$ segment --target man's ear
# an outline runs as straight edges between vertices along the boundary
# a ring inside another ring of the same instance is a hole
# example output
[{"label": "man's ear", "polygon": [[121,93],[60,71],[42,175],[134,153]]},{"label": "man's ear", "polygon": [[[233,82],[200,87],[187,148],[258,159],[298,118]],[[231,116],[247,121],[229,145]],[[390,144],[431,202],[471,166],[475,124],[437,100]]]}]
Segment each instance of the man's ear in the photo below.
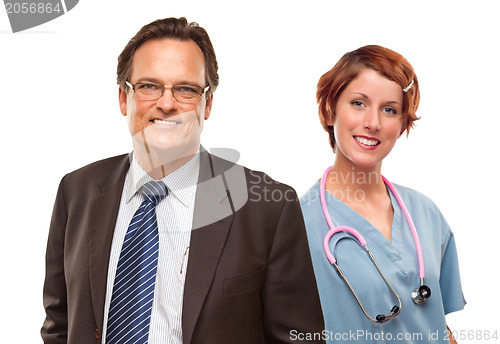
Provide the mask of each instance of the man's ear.
[{"label": "man's ear", "polygon": [[206,121],[209,117],[210,116],[213,99],[213,94],[212,94],[206,99],[205,110],[204,118]]},{"label": "man's ear", "polygon": [[120,86],[119,88],[119,100],[120,110],[123,116],[127,116],[127,92],[125,92]]}]

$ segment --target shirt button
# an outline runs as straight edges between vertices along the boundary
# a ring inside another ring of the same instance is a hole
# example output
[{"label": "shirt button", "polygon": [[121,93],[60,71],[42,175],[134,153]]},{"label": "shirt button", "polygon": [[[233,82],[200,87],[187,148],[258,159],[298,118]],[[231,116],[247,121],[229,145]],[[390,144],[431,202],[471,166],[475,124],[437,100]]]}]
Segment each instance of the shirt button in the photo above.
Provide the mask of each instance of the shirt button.
[{"label": "shirt button", "polygon": [[99,339],[100,338],[100,334],[99,329],[96,328],[95,331],[95,335],[96,339]]}]

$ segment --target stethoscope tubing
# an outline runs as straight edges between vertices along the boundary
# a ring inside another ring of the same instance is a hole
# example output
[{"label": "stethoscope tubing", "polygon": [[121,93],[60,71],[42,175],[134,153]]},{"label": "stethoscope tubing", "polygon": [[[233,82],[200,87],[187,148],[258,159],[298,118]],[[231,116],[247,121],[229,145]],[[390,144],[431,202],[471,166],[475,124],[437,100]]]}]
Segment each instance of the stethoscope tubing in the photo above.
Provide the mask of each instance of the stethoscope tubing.
[{"label": "stethoscope tubing", "polygon": [[367,243],[363,236],[353,228],[346,226],[340,226],[336,227],[333,223],[328,210],[326,200],[325,191],[326,181],[328,174],[332,167],[333,166],[329,166],[325,171],[321,180],[320,187],[320,197],[322,209],[324,214],[330,230],[325,237],[323,243],[323,247],[327,256],[327,258],[331,264],[335,264],[336,260],[329,248],[329,243],[331,236],[339,232],[344,231],[348,232],[358,239],[360,244],[364,247],[366,247]]},{"label": "stethoscope tubing", "polygon": [[[367,246],[367,242],[361,234],[353,228],[348,226],[335,226],[329,213],[326,201],[326,181],[332,166],[330,166],[325,170],[320,183],[320,195],[321,205],[324,215],[330,229],[325,236],[323,242],[324,251],[329,262],[334,265],[341,277],[345,282],[361,308],[364,314],[371,322],[380,324],[386,322],[390,319],[396,317],[400,312],[402,307],[402,303],[401,299],[396,291],[389,282],[370,251]],[[365,250],[368,255],[389,288],[398,301],[399,306],[396,305],[392,307],[390,314],[386,315],[380,314],[374,319],[368,315],[362,303],[338,264],[330,249],[329,244],[331,237],[338,232],[347,232],[354,236]],[[392,183],[382,176],[382,179],[395,197],[405,216],[412,233],[417,253],[419,269],[420,286],[411,292],[411,297],[416,304],[424,303],[431,295],[431,291],[429,287],[424,284],[425,270],[422,250],[418,234],[413,221],[404,202]]]},{"label": "stethoscope tubing", "polygon": [[395,197],[405,216],[412,232],[413,237],[416,248],[417,257],[419,266],[419,276],[422,281],[425,277],[425,271],[423,255],[421,245],[418,234],[413,221],[409,213],[405,204],[399,194],[395,188],[392,183],[383,176],[382,177],[383,181],[389,188]]},{"label": "stethoscope tubing", "polygon": [[[333,222],[329,213],[326,201],[326,183],[327,177],[332,167],[330,165],[325,171],[322,177],[320,185],[320,197],[322,209],[330,230],[325,237],[323,243],[323,247],[326,255],[331,264],[336,264],[336,260],[329,248],[330,237],[339,232],[344,231],[353,235],[366,250],[367,242],[361,234],[353,228],[346,226],[340,226],[336,227]],[[383,180],[395,197],[405,216],[410,227],[415,244],[419,268],[419,276],[422,283],[425,277],[425,271],[423,255],[421,246],[418,234],[413,221],[409,213],[405,204],[397,191],[391,182],[382,176]]]}]

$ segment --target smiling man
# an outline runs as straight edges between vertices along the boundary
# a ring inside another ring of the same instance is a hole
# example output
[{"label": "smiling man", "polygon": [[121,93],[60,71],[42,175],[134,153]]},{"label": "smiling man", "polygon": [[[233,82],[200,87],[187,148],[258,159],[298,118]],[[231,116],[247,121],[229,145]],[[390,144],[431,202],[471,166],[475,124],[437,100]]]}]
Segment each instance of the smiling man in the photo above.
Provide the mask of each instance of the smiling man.
[{"label": "smiling man", "polygon": [[46,317],[41,333],[44,343],[218,343],[322,343],[323,319],[301,212],[295,192],[290,187],[276,182],[263,173],[252,171],[208,153],[199,143],[204,123],[210,116],[214,93],[218,84],[217,63],[214,51],[206,31],[195,23],[188,23],[185,18],[168,18],[145,25],[129,42],[118,59],[119,104],[121,113],[126,116],[133,143],[132,153],[96,162],[66,175],[61,182],[54,207],[47,247],[44,298]]},{"label": "smiling man", "polygon": [[[159,176],[163,177],[181,166],[197,153],[200,145],[200,137],[204,120],[208,119],[212,104],[212,96],[203,96],[211,88],[206,84],[204,56],[199,46],[192,40],[183,41],[173,38],[149,39],[137,49],[132,60],[131,70],[125,87],[119,89],[120,108],[123,115],[127,116],[129,129],[133,139],[134,147],[139,165],[155,177]],[[171,86],[163,84],[168,81]],[[162,170],[157,170],[159,166]]]}]

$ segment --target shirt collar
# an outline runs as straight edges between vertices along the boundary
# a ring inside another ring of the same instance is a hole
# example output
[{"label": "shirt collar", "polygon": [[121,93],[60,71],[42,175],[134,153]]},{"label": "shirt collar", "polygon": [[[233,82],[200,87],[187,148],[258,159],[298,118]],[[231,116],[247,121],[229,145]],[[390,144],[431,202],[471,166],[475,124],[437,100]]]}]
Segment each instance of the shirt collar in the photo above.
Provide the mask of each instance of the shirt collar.
[{"label": "shirt collar", "polygon": [[[198,152],[186,163],[168,175],[161,179],[166,185],[170,194],[173,194],[185,207],[190,207],[194,201],[194,197],[199,176],[200,160],[200,154]],[[127,191],[126,194],[126,202],[129,203],[132,198],[143,185],[153,180],[153,178],[147,174],[139,164],[134,154],[132,152],[132,159],[126,182]]]}]

